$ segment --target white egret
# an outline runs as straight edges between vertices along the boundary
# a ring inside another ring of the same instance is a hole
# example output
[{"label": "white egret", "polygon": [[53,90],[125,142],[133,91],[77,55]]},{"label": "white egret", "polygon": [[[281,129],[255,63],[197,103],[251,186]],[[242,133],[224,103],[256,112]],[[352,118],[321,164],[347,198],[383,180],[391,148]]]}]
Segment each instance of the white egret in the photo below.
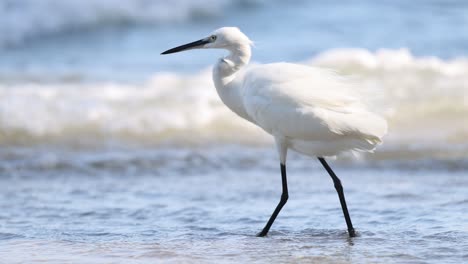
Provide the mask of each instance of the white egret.
[{"label": "white egret", "polygon": [[224,49],[230,52],[227,56],[219,59],[213,69],[213,81],[219,95],[224,104],[236,114],[260,127],[274,137],[279,155],[282,180],[282,195],[279,203],[265,226],[258,236],[265,236],[288,199],[288,192],[286,172],[286,156],[289,148],[305,155],[317,157],[332,179],[339,198],[346,222],[349,236],[355,236],[355,232],[349,215],[341,182],[327,163],[323,157],[333,156],[346,151],[362,151],[369,152],[375,149],[387,131],[387,122],[377,115],[368,111],[350,86],[341,78],[329,70],[288,63],[276,63],[245,67],[250,62],[252,41],[236,27],[223,27],[212,32],[208,37],[170,49],[161,54],[168,54],[193,49]]}]

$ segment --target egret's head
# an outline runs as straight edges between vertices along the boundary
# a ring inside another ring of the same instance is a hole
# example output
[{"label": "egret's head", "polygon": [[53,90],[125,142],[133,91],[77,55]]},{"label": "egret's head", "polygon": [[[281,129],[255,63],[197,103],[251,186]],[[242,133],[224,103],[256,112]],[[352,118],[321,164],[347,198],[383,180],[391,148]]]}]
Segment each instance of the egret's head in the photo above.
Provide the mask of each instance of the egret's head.
[{"label": "egret's head", "polygon": [[160,54],[169,54],[191,49],[215,48],[222,49],[237,49],[241,46],[248,46],[252,44],[252,41],[236,27],[222,27],[212,32],[209,36],[199,40],[186,44],[170,49]]}]

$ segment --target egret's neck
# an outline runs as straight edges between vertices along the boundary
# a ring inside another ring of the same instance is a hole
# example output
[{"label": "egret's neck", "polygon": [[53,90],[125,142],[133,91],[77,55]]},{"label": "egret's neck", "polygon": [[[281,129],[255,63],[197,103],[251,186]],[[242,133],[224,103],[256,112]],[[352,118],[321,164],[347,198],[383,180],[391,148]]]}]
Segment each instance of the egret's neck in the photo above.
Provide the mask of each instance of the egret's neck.
[{"label": "egret's neck", "polygon": [[219,96],[223,102],[225,104],[234,112],[244,118],[250,120],[245,111],[241,96],[242,82],[242,77],[237,72],[249,63],[251,55],[250,44],[240,45],[235,47],[231,47],[229,55],[223,58],[219,59],[213,70],[213,80]]},{"label": "egret's neck", "polygon": [[235,76],[235,72],[236,73],[244,66],[249,63],[251,55],[250,45],[246,44],[241,44],[234,47],[229,47],[229,55],[223,58],[219,59],[213,70],[213,76],[217,89],[219,83],[223,86],[230,82]]}]

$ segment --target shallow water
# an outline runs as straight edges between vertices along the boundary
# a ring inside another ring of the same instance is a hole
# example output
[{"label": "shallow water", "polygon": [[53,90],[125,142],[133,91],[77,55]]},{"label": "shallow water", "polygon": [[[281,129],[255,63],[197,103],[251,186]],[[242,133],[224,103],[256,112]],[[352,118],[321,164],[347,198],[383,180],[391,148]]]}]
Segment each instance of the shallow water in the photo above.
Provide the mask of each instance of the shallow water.
[{"label": "shallow water", "polygon": [[[292,154],[288,167],[290,199],[273,226],[269,235],[264,238],[255,237],[267,220],[277,203],[281,190],[280,178],[273,148],[216,148],[212,149],[148,150],[143,153],[133,152],[133,159],[129,149],[85,150],[69,152],[64,150],[52,152],[35,152],[40,159],[33,162],[33,156],[10,153],[10,164],[17,164],[14,168],[1,168],[4,172],[11,170],[17,173],[4,173],[0,179],[0,224],[0,259],[2,263],[28,263],[44,261],[48,263],[78,262],[95,263],[145,263],[158,260],[177,263],[236,263],[240,262],[277,263],[317,262],[322,263],[462,263],[468,259],[468,200],[466,194],[468,183],[465,170],[453,169],[430,169],[392,166],[388,168],[329,160],[342,180],[352,219],[358,233],[357,238],[348,238],[339,202],[331,180],[317,161]],[[70,166],[70,158],[74,159],[74,166]]]}]

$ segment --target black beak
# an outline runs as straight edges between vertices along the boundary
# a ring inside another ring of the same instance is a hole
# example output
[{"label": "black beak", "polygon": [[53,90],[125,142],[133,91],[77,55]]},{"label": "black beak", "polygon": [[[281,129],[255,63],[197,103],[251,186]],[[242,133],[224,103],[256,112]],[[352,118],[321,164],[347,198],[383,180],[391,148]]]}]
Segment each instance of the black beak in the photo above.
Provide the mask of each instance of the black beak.
[{"label": "black beak", "polygon": [[191,49],[199,47],[208,43],[209,43],[209,41],[205,39],[200,39],[202,40],[199,40],[186,44],[170,49],[161,53],[161,55],[169,54]]}]

